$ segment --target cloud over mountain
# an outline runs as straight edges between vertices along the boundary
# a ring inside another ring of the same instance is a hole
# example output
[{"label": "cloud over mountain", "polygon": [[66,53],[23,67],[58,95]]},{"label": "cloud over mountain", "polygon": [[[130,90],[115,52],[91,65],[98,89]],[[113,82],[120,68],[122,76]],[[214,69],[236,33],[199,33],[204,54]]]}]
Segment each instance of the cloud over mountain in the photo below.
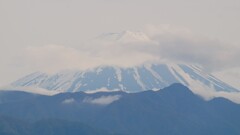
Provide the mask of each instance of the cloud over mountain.
[{"label": "cloud over mountain", "polygon": [[85,69],[103,65],[114,65],[122,67],[129,67],[141,64],[147,62],[159,62],[163,61],[178,62],[198,64],[212,71],[226,68],[239,66],[240,64],[236,62],[238,57],[240,57],[239,50],[240,52],[240,47],[232,45],[228,45],[219,41],[201,37],[193,34],[189,31],[185,29],[173,28],[167,25],[159,27],[151,26],[146,28],[145,33],[141,32],[136,32],[126,31],[119,33],[113,33],[103,34],[96,38],[77,47],[72,47],[64,45],[55,45],[33,46],[25,48],[22,52],[19,52],[19,56],[22,60],[20,64],[23,68],[27,68],[33,70],[42,70],[52,72],[67,69]]},{"label": "cloud over mountain", "polygon": [[151,35],[153,40],[157,42],[157,48],[152,48],[153,53],[155,49],[155,54],[159,54],[159,57],[172,61],[184,62],[191,63],[196,63],[201,65],[210,70],[217,70],[232,67],[239,66],[240,64],[236,62],[240,55],[238,52],[240,51],[240,47],[236,45],[228,44],[215,39],[211,39],[194,34],[188,30],[183,28],[178,29],[168,25],[164,26],[157,27],[153,26],[150,26],[147,31]]}]

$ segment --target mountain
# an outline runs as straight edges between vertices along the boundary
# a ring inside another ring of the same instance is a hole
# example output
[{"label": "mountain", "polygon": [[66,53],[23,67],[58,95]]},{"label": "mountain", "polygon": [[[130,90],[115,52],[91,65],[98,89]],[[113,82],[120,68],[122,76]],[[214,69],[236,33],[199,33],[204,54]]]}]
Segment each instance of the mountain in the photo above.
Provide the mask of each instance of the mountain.
[{"label": "mountain", "polygon": [[31,74],[16,81],[12,83],[12,86],[28,86],[46,89],[52,91],[76,92],[79,91],[114,91],[119,90],[129,92],[136,92],[148,90],[156,90],[161,89],[175,83],[181,83],[186,86],[190,88],[194,91],[208,90],[215,91],[238,92],[238,90],[223,82],[212,75],[207,73],[204,69],[194,65],[180,64],[169,64],[146,64],[139,66],[127,68],[123,68],[114,66],[103,66],[83,71],[67,71],[61,72],[54,74],[41,73],[39,72]]},{"label": "mountain", "polygon": [[[224,135],[228,134],[235,135],[240,135],[240,105],[223,98],[215,98],[209,101],[206,101],[181,84],[175,84],[158,91],[147,91],[136,93],[114,92],[101,92],[89,94],[84,92],[68,93],[63,93],[51,96],[46,96],[40,95],[33,97],[30,95],[23,97],[15,97],[15,101],[6,101],[0,104],[0,114],[10,117],[12,117],[32,123],[36,123],[43,120],[50,119],[60,119],[64,121],[82,123],[86,125],[89,125],[95,129],[102,129],[106,131],[131,135],[157,135],[161,134],[174,135]],[[15,93],[12,91],[1,92],[2,97],[6,95],[11,98],[9,93]],[[46,122],[49,124],[42,124],[49,127],[50,122]],[[76,124],[69,124],[70,128]],[[55,132],[59,128],[53,128]],[[48,131],[48,128],[42,128]]]},{"label": "mountain", "polygon": [[[114,91],[137,92],[148,90],[156,90],[161,89],[170,85],[174,83],[181,83],[186,86],[187,86],[196,93],[199,93],[199,91],[205,90],[209,92],[223,91],[228,92],[236,92],[240,91],[218,79],[201,68],[195,65],[174,63],[166,62],[167,63],[153,64],[144,64],[136,66],[125,68],[117,66],[107,65],[109,66],[101,66],[85,70],[67,70],[59,72],[52,74],[41,72],[36,72],[19,79],[11,84],[12,86],[17,87],[28,87],[38,89],[38,91],[41,90],[41,93],[46,93],[43,89],[53,92],[72,92],[83,91],[87,92],[104,91]],[[90,41],[86,46],[90,45],[90,47],[101,47],[101,44],[106,45],[114,46],[118,47],[142,45],[146,46],[155,44],[155,41],[142,32],[123,31],[119,33],[111,33],[103,34],[97,37]]]},{"label": "mountain", "polygon": [[85,135],[119,135],[121,134],[116,134],[93,128],[89,126],[82,124],[78,122],[72,122],[64,120],[48,119],[43,120],[32,123],[26,122],[22,120],[12,118],[3,116],[0,116],[0,134],[3,135],[80,135],[78,134]]},{"label": "mountain", "polygon": [[100,43],[105,42],[110,43],[108,42],[117,43],[127,43],[136,42],[140,43],[140,42],[144,43],[148,42],[152,42],[151,40],[145,33],[141,32],[134,32],[128,30],[118,33],[106,33],[99,36],[95,38],[92,42]]}]

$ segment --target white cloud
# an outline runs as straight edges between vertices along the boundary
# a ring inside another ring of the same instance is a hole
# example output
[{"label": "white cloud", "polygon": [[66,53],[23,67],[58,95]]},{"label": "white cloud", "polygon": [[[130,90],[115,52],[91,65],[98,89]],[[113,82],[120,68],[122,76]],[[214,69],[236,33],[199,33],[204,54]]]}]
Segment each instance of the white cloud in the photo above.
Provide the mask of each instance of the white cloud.
[{"label": "white cloud", "polygon": [[92,98],[88,97],[90,98],[85,98],[83,101],[83,102],[92,104],[101,105],[108,105],[114,102],[115,101],[119,100],[121,97],[120,95],[111,95],[109,96],[102,96],[98,98]]},{"label": "white cloud", "polygon": [[[142,50],[146,44],[137,43],[139,44],[131,43],[130,44],[124,43],[115,43],[117,44],[111,43],[90,43],[86,45],[79,46],[79,48],[75,48],[59,45],[50,45],[34,47],[29,47],[24,49],[17,57],[14,61],[21,67],[29,70],[36,71],[55,72],[60,70],[71,69],[86,69],[95,67],[103,65],[112,65],[124,67],[129,67],[141,64],[147,61],[152,61],[158,59],[158,58],[151,54]],[[21,61],[17,60],[21,59]]]},{"label": "white cloud", "polygon": [[181,28],[175,27],[168,25],[153,26],[149,25],[145,31],[150,35],[153,40],[158,42],[158,46],[154,48],[150,48],[150,52],[155,54],[162,58],[167,60],[181,62],[190,63],[194,63],[199,64],[208,69],[212,71],[217,70],[221,70],[227,68],[233,67],[240,66],[238,59],[240,56],[240,46],[224,43],[219,40],[211,39],[194,34],[189,30],[185,28]]},{"label": "white cloud", "polygon": [[212,91],[214,90],[204,87],[206,88],[199,87],[199,88],[197,91],[195,88],[195,91],[192,91],[196,94],[199,95],[205,99],[206,100],[211,100],[215,98],[222,97],[238,104],[240,104],[240,92],[226,92],[222,91],[216,92],[218,91]]},{"label": "white cloud", "polygon": [[22,87],[6,86],[2,86],[1,88],[0,86],[0,91],[21,91],[29,93],[44,95],[52,96],[53,95],[61,93],[58,91],[50,91],[42,88],[34,87],[29,87],[31,86],[26,87]]},{"label": "white cloud", "polygon": [[235,87],[236,88],[240,89],[240,82],[239,84],[240,76],[240,67],[236,67],[238,68],[230,68],[222,71],[214,72],[213,74],[219,78],[221,80]]},{"label": "white cloud", "polygon": [[15,64],[27,71],[40,71],[55,72],[66,69],[86,69],[104,65],[112,65],[124,67],[129,67],[141,64],[147,62],[154,62],[165,61],[189,63],[202,65],[202,66],[211,71],[220,70],[232,67],[240,66],[238,59],[240,56],[240,47],[223,43],[217,40],[213,40],[194,35],[192,32],[184,28],[173,27],[169,25],[153,26],[149,25],[145,31],[149,37],[145,35],[133,35],[134,40],[129,40],[131,37],[131,33],[118,41],[113,40],[114,36],[108,36],[107,39],[102,40],[96,39],[85,44],[80,44],[77,48],[69,47],[65,45],[54,45],[36,46],[26,47],[23,51],[19,50],[19,54],[15,59]]},{"label": "white cloud", "polygon": [[102,87],[102,88],[94,90],[90,90],[84,91],[85,93],[90,94],[101,92],[111,92],[122,91],[118,89],[110,90],[105,87]]},{"label": "white cloud", "polygon": [[240,95],[240,92],[234,92],[230,93],[226,92],[216,92],[215,97],[221,97],[231,100],[233,102],[240,104],[240,97],[239,99]]},{"label": "white cloud", "polygon": [[61,102],[64,104],[70,104],[75,102],[75,99],[74,98],[70,98],[69,99],[65,99],[65,100]]}]

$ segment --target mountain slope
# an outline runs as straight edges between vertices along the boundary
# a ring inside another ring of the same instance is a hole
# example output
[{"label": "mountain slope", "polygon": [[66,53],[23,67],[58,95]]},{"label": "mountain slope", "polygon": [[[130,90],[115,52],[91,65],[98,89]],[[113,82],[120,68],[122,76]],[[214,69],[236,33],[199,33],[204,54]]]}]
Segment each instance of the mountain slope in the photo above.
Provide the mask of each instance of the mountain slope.
[{"label": "mountain slope", "polygon": [[3,135],[81,135],[121,135],[119,134],[109,133],[105,131],[99,130],[85,125],[78,122],[72,122],[64,120],[55,120],[53,119],[43,120],[33,123],[29,123],[21,120],[15,119],[8,117],[0,116],[0,134]]},{"label": "mountain slope", "polygon": [[154,90],[163,88],[168,86],[174,83],[181,83],[195,91],[204,90],[218,91],[237,92],[238,90],[232,87],[213,76],[207,73],[202,69],[197,66],[192,65],[180,64],[145,64],[145,65],[133,67],[134,68],[123,68],[111,66],[104,66],[84,71],[69,71],[61,72],[51,75],[44,73],[34,73],[18,80],[12,83],[13,86],[30,86],[37,87],[49,90],[63,91],[68,92],[84,91],[105,90],[120,90],[130,92],[137,92],[147,90]]},{"label": "mountain slope", "polygon": [[224,135],[228,134],[235,135],[240,135],[240,105],[223,98],[218,98],[208,101],[203,100],[202,98],[194,94],[186,87],[180,84],[174,84],[159,91],[148,91],[137,93],[111,92],[103,92],[91,94],[87,94],[82,92],[72,93],[64,93],[52,96],[38,96],[38,98],[28,98],[25,100],[7,102],[0,104],[0,114],[2,114],[34,122],[44,119],[61,119],[69,121],[75,121],[83,123],[87,125],[112,132],[133,135],[137,134],[140,135],[157,135],[161,134],[176,135]]},{"label": "mountain slope", "polygon": [[[178,135],[214,135],[235,134],[235,135],[239,134],[240,122],[238,121],[240,118],[238,114],[240,111],[239,105],[232,103],[225,99],[221,99],[219,103],[219,98],[213,100],[209,102],[206,102],[199,97],[195,95],[185,87],[178,84],[173,85],[157,92],[157,93],[149,91],[140,94],[128,95],[130,97],[124,97],[120,100],[108,106],[104,113],[107,113],[103,116],[99,118],[97,123],[102,127],[116,131],[127,133],[136,134],[150,134],[155,135],[159,134]],[[103,122],[107,125],[100,125],[101,121],[105,121]],[[117,123],[117,125],[110,124],[112,123]],[[211,103],[214,102],[215,104]]]}]

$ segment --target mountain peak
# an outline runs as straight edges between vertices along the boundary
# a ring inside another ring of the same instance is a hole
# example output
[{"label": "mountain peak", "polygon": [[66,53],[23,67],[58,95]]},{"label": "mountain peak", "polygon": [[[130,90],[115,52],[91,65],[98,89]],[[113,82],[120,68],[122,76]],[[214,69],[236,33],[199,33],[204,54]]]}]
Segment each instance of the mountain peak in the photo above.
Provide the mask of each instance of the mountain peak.
[{"label": "mountain peak", "polygon": [[135,32],[127,30],[123,31],[119,33],[107,33],[103,34],[100,36],[96,38],[98,40],[108,42],[118,42],[123,43],[140,42],[150,42],[151,40],[145,33],[141,32]]},{"label": "mountain peak", "polygon": [[169,93],[169,95],[176,94],[182,94],[195,95],[193,93],[189,88],[184,85],[180,83],[175,83],[159,91],[161,93]]}]

